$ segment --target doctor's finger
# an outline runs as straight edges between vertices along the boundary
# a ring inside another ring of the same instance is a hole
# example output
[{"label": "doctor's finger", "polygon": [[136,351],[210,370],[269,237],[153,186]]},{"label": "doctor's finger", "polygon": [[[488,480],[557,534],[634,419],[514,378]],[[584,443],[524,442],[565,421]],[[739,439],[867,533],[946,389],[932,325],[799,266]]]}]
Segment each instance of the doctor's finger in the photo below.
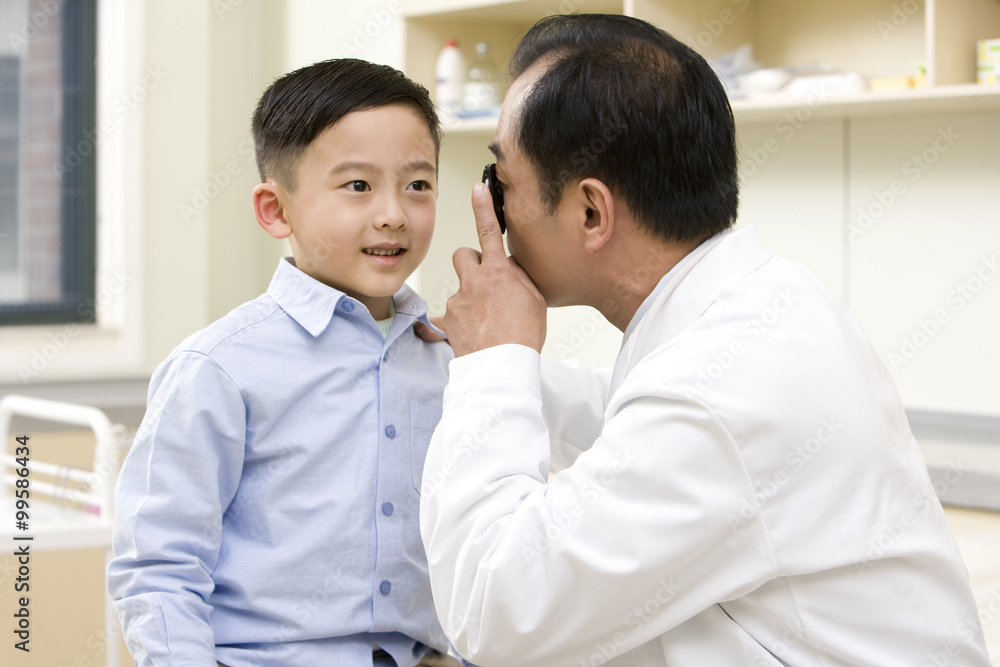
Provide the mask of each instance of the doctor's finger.
[{"label": "doctor's finger", "polygon": [[501,231],[494,210],[492,199],[489,191],[483,183],[476,183],[473,189],[472,202],[480,244],[484,258],[483,263],[497,262],[506,258],[506,254],[504,250]]},{"label": "doctor's finger", "polygon": [[533,281],[513,257],[508,257],[509,265],[519,280],[534,294],[541,298],[541,295]]},{"label": "doctor's finger", "polygon": [[482,262],[482,254],[471,248],[463,247],[457,249],[453,255],[453,264],[459,279],[460,283],[464,281],[466,276],[480,266]]}]

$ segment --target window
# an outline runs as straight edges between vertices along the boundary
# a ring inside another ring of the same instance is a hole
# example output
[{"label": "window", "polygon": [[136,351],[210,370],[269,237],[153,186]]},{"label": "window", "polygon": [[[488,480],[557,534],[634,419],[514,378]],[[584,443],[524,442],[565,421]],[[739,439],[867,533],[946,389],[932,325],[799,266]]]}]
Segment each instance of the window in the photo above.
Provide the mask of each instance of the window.
[{"label": "window", "polygon": [[95,188],[95,51],[96,45],[95,0],[0,0],[0,325],[94,322],[96,193]]}]

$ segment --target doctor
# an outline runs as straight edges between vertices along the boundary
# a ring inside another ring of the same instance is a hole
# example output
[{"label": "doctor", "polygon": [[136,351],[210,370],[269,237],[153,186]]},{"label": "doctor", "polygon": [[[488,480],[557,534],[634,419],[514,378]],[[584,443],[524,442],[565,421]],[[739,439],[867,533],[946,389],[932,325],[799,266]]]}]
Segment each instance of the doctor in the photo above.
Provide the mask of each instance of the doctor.
[{"label": "doctor", "polygon": [[[687,47],[645,22],[619,16],[574,15],[545,18],[526,35],[511,62],[512,83],[492,145],[503,190],[511,261],[506,257],[489,193],[478,185],[472,196],[482,253],[461,248],[453,259],[461,284],[443,322],[455,352],[441,421],[434,435],[423,473],[421,521],[435,603],[447,634],[463,656],[478,665],[536,667],[611,665],[684,667],[882,665],[989,665],[966,572],[890,378],[867,338],[843,304],[800,264],[771,256],[751,227],[732,229],[737,207],[735,132],[725,92],[706,62]],[[625,334],[613,374],[542,360],[546,306],[592,305]]]}]

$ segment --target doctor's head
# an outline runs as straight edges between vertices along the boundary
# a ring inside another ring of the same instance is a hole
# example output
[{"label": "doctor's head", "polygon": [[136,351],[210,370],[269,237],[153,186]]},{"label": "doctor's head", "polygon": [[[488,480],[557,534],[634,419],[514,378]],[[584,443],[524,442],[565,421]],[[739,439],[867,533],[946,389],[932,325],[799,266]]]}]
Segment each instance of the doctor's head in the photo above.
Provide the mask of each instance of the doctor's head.
[{"label": "doctor's head", "polygon": [[492,149],[497,157],[497,176],[503,187],[509,251],[535,282],[551,306],[589,301],[573,290],[587,270],[573,271],[616,246],[615,236],[627,232],[647,243],[691,246],[733,225],[737,209],[737,163],[733,117],[723,85],[703,57],[661,30],[641,20],[617,15],[560,15],[540,20],[526,35],[512,57],[508,72],[513,82],[504,103]]}]

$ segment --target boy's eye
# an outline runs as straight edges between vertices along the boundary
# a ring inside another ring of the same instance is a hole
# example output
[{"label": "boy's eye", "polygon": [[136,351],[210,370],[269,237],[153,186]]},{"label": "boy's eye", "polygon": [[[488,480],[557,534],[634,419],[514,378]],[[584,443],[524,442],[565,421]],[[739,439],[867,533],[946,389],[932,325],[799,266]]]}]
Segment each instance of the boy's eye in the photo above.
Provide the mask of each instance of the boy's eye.
[{"label": "boy's eye", "polygon": [[360,180],[356,180],[348,183],[347,186],[348,190],[358,192],[364,192],[370,190],[370,186],[366,181]]},{"label": "boy's eye", "polygon": [[427,181],[422,180],[411,183],[410,187],[417,191],[421,191],[430,190],[432,185]]}]

